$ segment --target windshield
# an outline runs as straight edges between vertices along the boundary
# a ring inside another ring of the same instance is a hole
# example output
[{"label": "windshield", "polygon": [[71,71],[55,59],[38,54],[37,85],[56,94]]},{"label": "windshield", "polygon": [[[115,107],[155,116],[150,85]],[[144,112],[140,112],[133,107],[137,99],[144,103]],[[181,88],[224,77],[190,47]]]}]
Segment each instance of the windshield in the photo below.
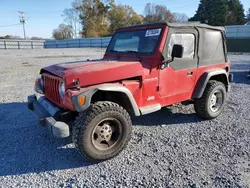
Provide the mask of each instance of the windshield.
[{"label": "windshield", "polygon": [[162,28],[158,28],[156,29],[148,29],[129,31],[123,31],[115,33],[113,37],[107,50],[107,52],[112,53],[120,53],[127,54],[132,53],[140,55],[152,55],[155,51],[156,50],[160,35],[161,35]]}]

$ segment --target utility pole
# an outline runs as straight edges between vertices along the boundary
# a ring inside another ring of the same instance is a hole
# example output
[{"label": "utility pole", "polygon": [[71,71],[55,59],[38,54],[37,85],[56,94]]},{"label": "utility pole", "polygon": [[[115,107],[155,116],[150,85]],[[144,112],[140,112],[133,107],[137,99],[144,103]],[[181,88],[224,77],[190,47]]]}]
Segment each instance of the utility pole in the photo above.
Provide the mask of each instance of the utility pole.
[{"label": "utility pole", "polygon": [[20,18],[20,22],[23,26],[24,38],[25,40],[26,38],[26,33],[25,29],[26,19],[24,15],[24,12],[20,11],[17,12],[21,15],[19,16]]}]

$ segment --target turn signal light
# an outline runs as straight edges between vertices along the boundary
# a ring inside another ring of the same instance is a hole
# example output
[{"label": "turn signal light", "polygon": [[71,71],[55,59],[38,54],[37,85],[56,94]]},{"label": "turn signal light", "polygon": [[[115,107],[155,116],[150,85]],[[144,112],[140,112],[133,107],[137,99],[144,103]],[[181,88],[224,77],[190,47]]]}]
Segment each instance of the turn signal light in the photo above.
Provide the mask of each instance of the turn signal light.
[{"label": "turn signal light", "polygon": [[35,82],[34,90],[38,93],[40,94],[44,94],[42,83],[42,79],[41,78],[37,78]]},{"label": "turn signal light", "polygon": [[85,103],[86,97],[85,96],[81,96],[78,98],[78,102],[80,106],[83,106]]}]

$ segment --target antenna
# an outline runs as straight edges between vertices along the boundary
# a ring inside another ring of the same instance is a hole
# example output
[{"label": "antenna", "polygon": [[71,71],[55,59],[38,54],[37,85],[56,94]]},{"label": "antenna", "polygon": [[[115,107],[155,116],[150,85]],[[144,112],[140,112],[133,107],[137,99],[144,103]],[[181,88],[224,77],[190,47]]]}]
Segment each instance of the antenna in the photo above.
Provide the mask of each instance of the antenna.
[{"label": "antenna", "polygon": [[25,29],[26,19],[24,15],[25,13],[22,11],[17,11],[20,15],[19,14],[20,22],[23,26],[24,38],[25,40],[26,38],[26,34]]}]

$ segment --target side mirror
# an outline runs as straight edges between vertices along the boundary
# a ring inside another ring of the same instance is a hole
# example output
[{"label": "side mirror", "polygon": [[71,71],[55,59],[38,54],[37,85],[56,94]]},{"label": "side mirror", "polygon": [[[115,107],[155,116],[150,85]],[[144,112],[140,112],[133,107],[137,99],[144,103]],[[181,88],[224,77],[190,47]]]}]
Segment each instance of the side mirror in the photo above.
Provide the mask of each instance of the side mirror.
[{"label": "side mirror", "polygon": [[184,47],[182,45],[176,44],[173,46],[171,57],[172,57],[172,61],[174,58],[182,58],[183,57]]},{"label": "side mirror", "polygon": [[162,55],[162,58],[164,62],[163,64],[161,65],[161,69],[166,69],[164,68],[168,67],[168,65],[174,61],[174,58],[182,58],[183,56],[184,51],[184,47],[182,45],[176,44],[173,46],[171,57],[173,58],[171,60],[165,61],[164,61],[164,57]]}]

